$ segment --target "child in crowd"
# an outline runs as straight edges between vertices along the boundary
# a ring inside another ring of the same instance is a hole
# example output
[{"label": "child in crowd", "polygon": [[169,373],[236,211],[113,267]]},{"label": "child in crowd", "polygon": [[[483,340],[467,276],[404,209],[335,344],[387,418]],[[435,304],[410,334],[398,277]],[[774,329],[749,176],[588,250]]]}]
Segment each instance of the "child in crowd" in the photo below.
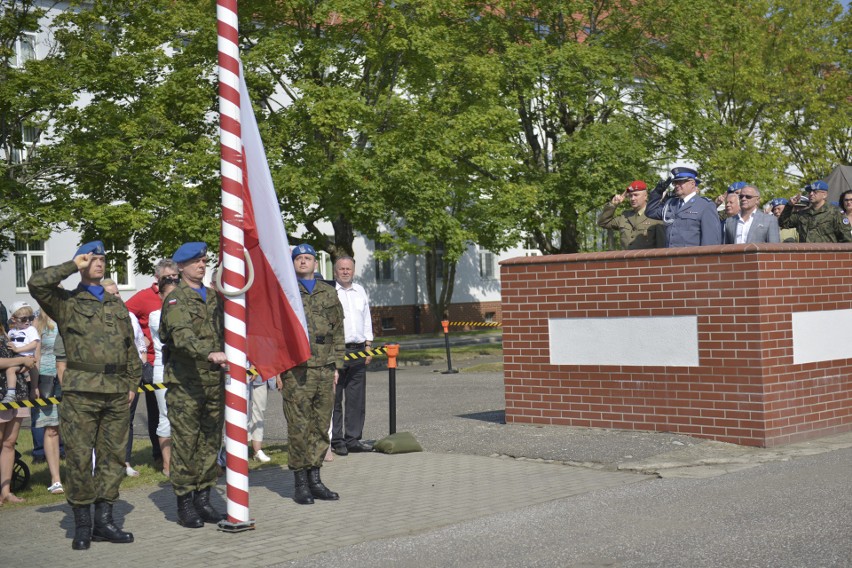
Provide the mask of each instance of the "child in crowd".
[{"label": "child in crowd", "polygon": [[[10,349],[19,356],[26,357],[34,357],[37,363],[39,359],[40,337],[39,333],[33,324],[35,317],[33,309],[27,302],[15,302],[12,306],[12,315],[10,319],[10,329],[8,333]],[[14,402],[16,398],[16,374],[21,370],[18,366],[6,370],[5,374],[6,380],[6,395],[0,402]],[[33,366],[26,375],[31,391],[38,382],[38,369]]]}]

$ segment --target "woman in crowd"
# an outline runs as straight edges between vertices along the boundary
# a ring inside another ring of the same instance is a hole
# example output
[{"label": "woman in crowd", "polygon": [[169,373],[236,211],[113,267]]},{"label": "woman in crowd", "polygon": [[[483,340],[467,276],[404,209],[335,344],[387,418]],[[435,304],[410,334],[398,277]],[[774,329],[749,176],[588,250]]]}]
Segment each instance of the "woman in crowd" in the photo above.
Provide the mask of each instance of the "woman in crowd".
[{"label": "woman in crowd", "polygon": [[[57,326],[44,311],[39,311],[35,326],[41,338],[41,352],[39,364],[39,375],[37,396],[41,398],[57,397],[61,395],[57,376],[56,357],[54,351],[54,347],[58,333]],[[58,406],[51,405],[44,407],[37,407],[33,409],[35,427],[44,428],[44,447],[45,457],[51,477],[51,484],[47,490],[53,494],[60,494],[64,493],[60,478],[60,443]]]},{"label": "woman in crowd", "polygon": [[[159,411],[159,418],[157,428],[157,433],[162,454],[163,473],[166,477],[170,477],[171,433],[166,401],[166,389],[156,389],[155,394]],[[163,345],[160,340],[159,333],[162,310],[156,310],[149,313],[148,322],[154,347],[154,374],[153,383],[157,385],[163,383],[164,373],[164,366],[162,350]],[[158,288],[161,301],[178,285],[180,277],[176,275],[161,276],[158,282]]]},{"label": "woman in crowd", "polygon": [[[30,417],[30,409],[25,407],[18,409],[0,410],[0,505],[6,502],[13,503],[19,503],[25,501],[13,494],[11,490],[11,481],[15,458],[15,446],[23,419]],[[25,356],[16,356],[9,348],[7,343],[8,339],[5,330],[0,325],[0,371],[15,366],[23,366],[27,369],[32,369],[36,362],[33,357]]]},{"label": "woman in crowd", "polygon": [[850,225],[852,225],[852,190],[847,190],[840,194],[839,203],[841,208],[849,222]]}]

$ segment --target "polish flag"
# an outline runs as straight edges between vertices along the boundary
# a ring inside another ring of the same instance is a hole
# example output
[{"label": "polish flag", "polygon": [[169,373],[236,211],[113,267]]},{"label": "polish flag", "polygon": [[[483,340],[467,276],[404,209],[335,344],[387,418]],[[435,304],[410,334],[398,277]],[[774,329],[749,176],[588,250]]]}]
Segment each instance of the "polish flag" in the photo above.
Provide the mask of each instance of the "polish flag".
[{"label": "polish flag", "polygon": [[242,72],[240,76],[240,109],[243,155],[244,245],[250,256],[254,271],[254,283],[246,292],[247,330],[247,357],[263,378],[270,378],[308,360],[311,356],[305,314],[291,256],[291,252],[259,131]]}]

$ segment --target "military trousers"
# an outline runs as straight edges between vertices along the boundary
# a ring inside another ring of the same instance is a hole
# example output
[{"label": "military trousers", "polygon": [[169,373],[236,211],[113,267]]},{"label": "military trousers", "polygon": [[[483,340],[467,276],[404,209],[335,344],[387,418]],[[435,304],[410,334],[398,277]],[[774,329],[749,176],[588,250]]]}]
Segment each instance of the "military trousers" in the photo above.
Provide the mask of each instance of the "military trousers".
[{"label": "military trousers", "polygon": [[170,481],[177,496],[185,495],[197,490],[202,490],[215,486],[218,478],[216,459],[222,440],[222,431],[224,420],[224,388],[222,384],[205,386],[197,383],[186,384],[180,383],[169,383],[166,396],[171,432],[172,449],[170,471]]},{"label": "military trousers", "polygon": [[288,427],[289,459],[288,469],[297,470],[322,466],[323,460],[330,443],[328,433],[331,421],[334,398],[334,374],[335,368],[333,364],[323,367],[311,367],[297,366],[284,374],[282,392],[283,408]]},{"label": "military trousers", "polygon": [[[92,392],[66,391],[59,406],[60,428],[65,447],[66,460],[65,493],[67,502],[73,506],[82,506],[97,502],[113,503],[118,499],[120,485],[125,476],[124,454],[129,434],[130,419],[128,393],[117,393],[109,394]],[[93,474],[93,449],[95,454]]]}]

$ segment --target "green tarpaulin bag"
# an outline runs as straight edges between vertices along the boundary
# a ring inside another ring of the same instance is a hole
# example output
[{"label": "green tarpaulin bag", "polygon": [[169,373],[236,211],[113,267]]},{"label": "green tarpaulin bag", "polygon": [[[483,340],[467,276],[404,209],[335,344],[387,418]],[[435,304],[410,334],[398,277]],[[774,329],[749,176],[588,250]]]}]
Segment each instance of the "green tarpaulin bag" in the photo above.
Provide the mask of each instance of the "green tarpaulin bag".
[{"label": "green tarpaulin bag", "polygon": [[390,454],[396,454],[416,452],[421,452],[424,450],[411,433],[407,432],[397,432],[378,441],[373,444],[374,451]]}]

